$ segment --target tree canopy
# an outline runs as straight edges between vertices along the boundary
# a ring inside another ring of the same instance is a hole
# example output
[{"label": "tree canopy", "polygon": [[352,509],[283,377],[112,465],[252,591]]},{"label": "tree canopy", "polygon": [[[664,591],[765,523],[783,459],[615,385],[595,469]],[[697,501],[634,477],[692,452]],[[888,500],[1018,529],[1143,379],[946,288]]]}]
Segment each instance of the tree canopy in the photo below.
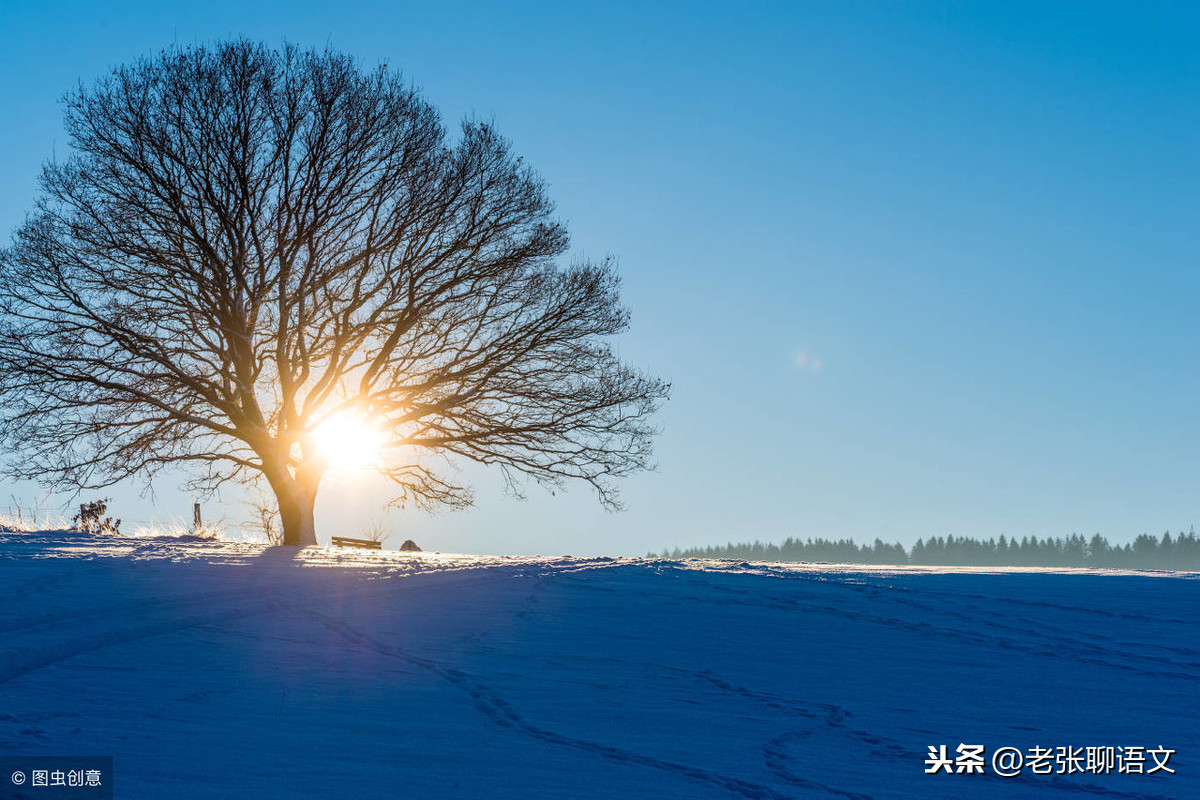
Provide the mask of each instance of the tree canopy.
[{"label": "tree canopy", "polygon": [[469,120],[451,137],[434,107],[392,69],[363,67],[349,55],[239,41],[166,50],[71,91],[64,100],[71,155],[45,165],[37,205],[0,257],[0,435],[10,451],[7,472],[62,487],[97,488],[183,462],[196,466],[196,485],[265,478],[279,502],[286,544],[313,544],[313,503],[329,461],[319,445],[321,427],[348,415],[382,436],[380,470],[394,483],[396,500],[426,507],[470,504],[471,489],[455,480],[454,463],[465,459],[498,467],[514,490],[527,480],[550,486],[583,480],[609,508],[620,504],[614,480],[650,466],[655,414],[670,385],[621,362],[611,341],[630,324],[612,260],[561,263],[570,243],[541,179],[489,123]]}]

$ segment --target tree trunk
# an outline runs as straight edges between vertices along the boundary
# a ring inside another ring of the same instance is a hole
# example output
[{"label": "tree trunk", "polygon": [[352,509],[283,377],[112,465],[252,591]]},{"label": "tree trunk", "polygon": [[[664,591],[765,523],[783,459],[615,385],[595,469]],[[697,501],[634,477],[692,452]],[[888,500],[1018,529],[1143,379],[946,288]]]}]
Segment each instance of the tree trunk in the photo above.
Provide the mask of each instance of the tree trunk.
[{"label": "tree trunk", "polygon": [[302,477],[294,477],[285,470],[266,472],[268,480],[276,496],[283,529],[283,545],[304,547],[318,544],[315,535],[314,510],[319,478],[306,480]]},{"label": "tree trunk", "polygon": [[314,486],[311,491],[296,482],[296,490],[288,500],[278,498],[283,530],[283,545],[305,547],[317,544],[315,533],[314,512],[316,492]]}]

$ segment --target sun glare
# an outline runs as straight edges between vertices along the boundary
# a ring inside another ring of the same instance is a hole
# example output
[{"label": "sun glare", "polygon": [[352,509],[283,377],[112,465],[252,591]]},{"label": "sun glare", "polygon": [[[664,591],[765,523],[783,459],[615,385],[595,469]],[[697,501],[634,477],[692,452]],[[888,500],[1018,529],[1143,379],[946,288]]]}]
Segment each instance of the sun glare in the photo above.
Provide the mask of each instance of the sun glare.
[{"label": "sun glare", "polygon": [[379,463],[388,435],[360,415],[344,412],[331,417],[323,422],[313,433],[318,454],[328,460],[331,468],[343,470],[366,469]]}]

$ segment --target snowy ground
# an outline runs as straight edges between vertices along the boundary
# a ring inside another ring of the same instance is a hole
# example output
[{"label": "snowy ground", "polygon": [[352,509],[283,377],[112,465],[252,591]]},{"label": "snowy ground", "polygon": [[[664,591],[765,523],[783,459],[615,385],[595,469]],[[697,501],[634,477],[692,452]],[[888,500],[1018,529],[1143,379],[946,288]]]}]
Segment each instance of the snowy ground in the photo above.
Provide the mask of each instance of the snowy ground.
[{"label": "snowy ground", "polygon": [[[0,534],[0,755],[113,754],[118,798],[286,798],[965,797],[1200,797],[1200,582],[1195,575],[765,566],[717,562],[371,554],[316,548],[300,553],[194,540],[92,538],[60,534]],[[994,775],[924,774],[928,745],[947,745],[951,758],[960,743],[998,747],[1160,746],[1178,751],[1168,762],[1177,774]]]}]

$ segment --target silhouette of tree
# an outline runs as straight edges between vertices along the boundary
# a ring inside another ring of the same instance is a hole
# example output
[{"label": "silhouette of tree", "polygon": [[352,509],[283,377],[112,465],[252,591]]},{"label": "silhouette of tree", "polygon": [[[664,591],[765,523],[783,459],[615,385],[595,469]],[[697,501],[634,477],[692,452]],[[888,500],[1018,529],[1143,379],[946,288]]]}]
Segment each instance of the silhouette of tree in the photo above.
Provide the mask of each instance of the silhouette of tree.
[{"label": "silhouette of tree", "polygon": [[67,487],[99,487],[185,461],[200,467],[194,484],[206,489],[227,480],[265,478],[278,500],[285,544],[314,544],[313,505],[328,464],[314,434],[326,420],[350,413],[385,433],[388,458],[380,470],[394,481],[397,503],[461,506],[471,502],[470,489],[453,481],[444,463],[465,459],[499,467],[513,492],[528,479],[554,488],[572,479],[588,483],[608,508],[620,505],[613,480],[650,466],[653,412],[668,395],[669,385],[620,363],[607,340],[629,325],[612,262],[558,264],[569,242],[541,180],[487,123],[468,121],[451,140],[434,109],[387,67],[366,71],[346,55],[238,42],[171,50],[116,69],[93,86],[76,89],[64,101],[71,157],[45,165],[37,207],[0,257],[0,435],[15,455],[8,473]]},{"label": "silhouette of tree", "polygon": [[1193,531],[1172,536],[1168,531],[1160,538],[1142,534],[1130,545],[1114,546],[1098,533],[1089,540],[1078,534],[1065,538],[1022,537],[1020,541],[1001,535],[999,539],[980,540],[968,537],[943,537],[918,538],[909,551],[899,544],[888,545],[877,537],[871,545],[858,545],[851,539],[832,541],[820,538],[802,541],[789,537],[781,547],[757,542],[752,545],[729,543],[723,546],[674,550],[674,558],[731,558],[741,560],[833,562],[876,564],[1047,566],[1189,570],[1200,570],[1200,540]]}]

